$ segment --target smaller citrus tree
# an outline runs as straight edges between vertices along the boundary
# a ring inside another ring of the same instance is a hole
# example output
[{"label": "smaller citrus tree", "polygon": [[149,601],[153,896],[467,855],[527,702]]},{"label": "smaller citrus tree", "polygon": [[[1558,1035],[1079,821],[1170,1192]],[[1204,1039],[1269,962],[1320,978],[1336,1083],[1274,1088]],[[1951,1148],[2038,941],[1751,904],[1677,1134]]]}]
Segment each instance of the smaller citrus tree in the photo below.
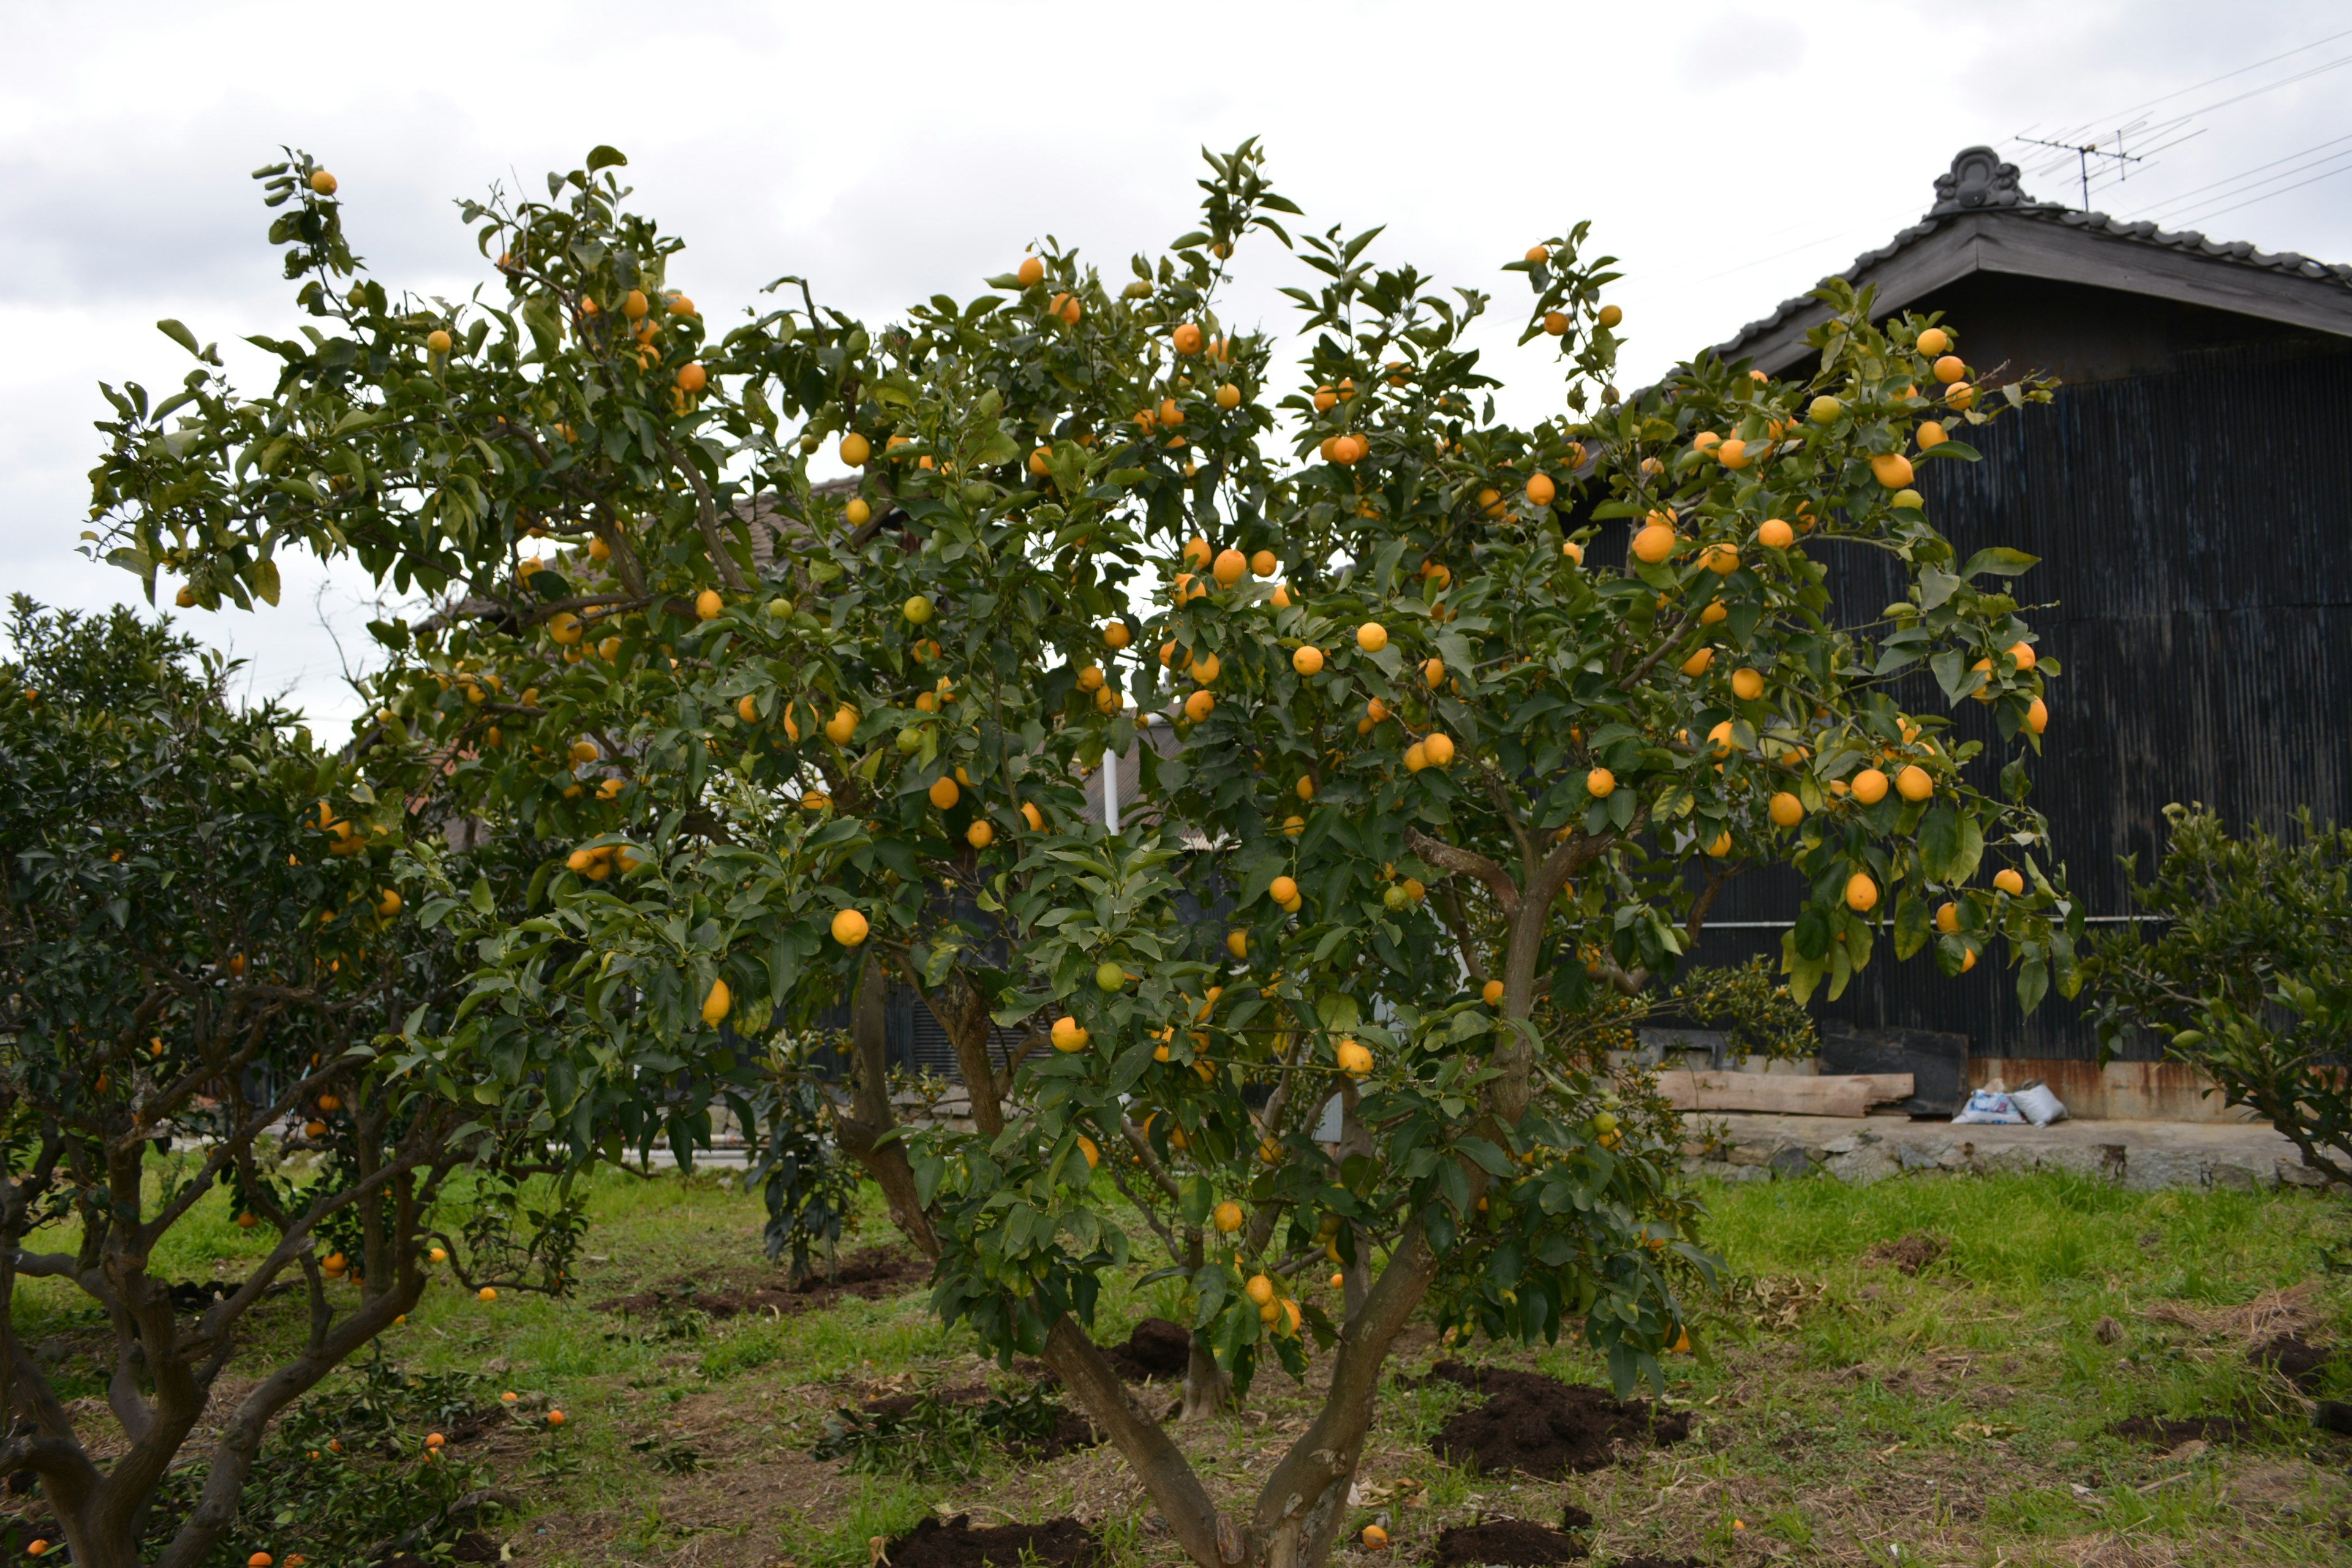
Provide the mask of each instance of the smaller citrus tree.
[{"label": "smaller citrus tree", "polygon": [[[131,1565],[166,1522],[149,1517],[155,1488],[193,1443],[207,1464],[204,1486],[155,1563],[202,1563],[237,1524],[240,1495],[273,1418],[416,1305],[441,1260],[484,1293],[558,1283],[578,1226],[572,1206],[541,1195],[519,1204],[517,1184],[546,1166],[522,1124],[481,1103],[441,1094],[402,1037],[453,1014],[468,972],[448,933],[422,930],[411,905],[451,902],[447,878],[465,877],[485,911],[516,890],[517,863],[490,847],[447,857],[402,841],[365,812],[337,789],[345,769],[274,706],[238,710],[223,699],[226,665],[196,662],[190,641],[120,611],[93,621],[42,610],[19,597],[7,627],[14,655],[0,669],[0,1112],[6,1158],[0,1178],[0,1295],[22,1279],[58,1280],[102,1310],[114,1347],[108,1404],[121,1443],[71,1413],[10,1321],[0,1324],[11,1433],[0,1448],[0,1472],[37,1476],[78,1563]],[[155,1273],[152,1258],[217,1193],[258,1245],[225,1280],[177,1281]],[[292,1348],[237,1400],[214,1436],[196,1425],[222,1373],[263,1325],[291,1327]],[[281,1325],[268,1302],[291,1289],[303,1303],[298,1325]]]},{"label": "smaller citrus tree", "polygon": [[2343,1057],[2352,1013],[2352,829],[2315,826],[2307,809],[2299,815],[2295,840],[2285,840],[2257,826],[2233,837],[2218,813],[2174,805],[2165,811],[2169,836],[2153,877],[2142,883],[2134,858],[2125,860],[2134,902],[2145,918],[2098,940],[2084,963],[2084,979],[2095,1002],[2103,1050],[2113,1051],[2138,1029],[2156,1034],[2168,1056],[2210,1075],[2226,1104],[2257,1111],[2299,1148],[2305,1165],[2336,1187],[2352,1187],[2352,1104]]}]

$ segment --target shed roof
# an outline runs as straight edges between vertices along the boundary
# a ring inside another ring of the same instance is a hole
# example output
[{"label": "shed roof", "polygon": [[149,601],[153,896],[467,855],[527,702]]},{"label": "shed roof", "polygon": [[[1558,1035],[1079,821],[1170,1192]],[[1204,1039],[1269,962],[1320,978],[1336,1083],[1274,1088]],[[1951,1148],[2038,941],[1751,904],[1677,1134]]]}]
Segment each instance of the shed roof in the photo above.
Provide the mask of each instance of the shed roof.
[{"label": "shed roof", "polygon": [[[2245,242],[2225,242],[2035,200],[2021,191],[2017,169],[1987,146],[1965,148],[1935,183],[1935,201],[1923,219],[1837,275],[1858,286],[1875,287],[1874,310],[1893,312],[1973,272],[1996,272],[2083,284],[2212,308],[2310,330],[2352,337],[2352,267],[2326,263],[2292,252],[2266,253]],[[1820,301],[1805,297],[1786,300],[1769,315],[1748,325],[1715,351],[1726,361],[1745,358],[1769,372],[1783,371],[1810,353],[1804,335],[1830,314]]]}]

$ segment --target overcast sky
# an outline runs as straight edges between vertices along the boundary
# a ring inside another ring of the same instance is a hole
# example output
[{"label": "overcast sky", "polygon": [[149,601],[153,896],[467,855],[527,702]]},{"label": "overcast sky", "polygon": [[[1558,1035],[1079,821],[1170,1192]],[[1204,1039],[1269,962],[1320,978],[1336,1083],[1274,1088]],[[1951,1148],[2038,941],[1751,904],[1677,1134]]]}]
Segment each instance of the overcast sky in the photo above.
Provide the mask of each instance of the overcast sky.
[{"label": "overcast sky", "polygon": [[[1190,226],[1200,148],[1263,138],[1275,180],[1317,226],[1389,225],[1377,254],[1496,294],[1497,328],[1524,311],[1524,280],[1494,268],[1580,216],[1622,262],[1633,382],[1721,339],[1918,217],[1955,150],[2033,133],[2140,144],[2188,135],[2092,198],[2101,210],[2352,261],[2352,9],[2339,4],[1814,4],[1809,6],[1444,4],[939,5],[4,5],[10,79],[0,108],[0,588],[80,608],[137,599],[135,580],[79,555],[103,380],[174,384],[191,363],[152,324],[175,316],[206,340],[287,331],[295,318],[248,171],[297,144],[338,174],[352,240],[386,285],[457,297],[487,277],[450,199],[572,166],[597,142],[624,149],[639,205],[689,243],[672,276],[717,324],[786,271],[811,277],[821,300],[874,320],[935,290],[970,294],[1048,231],[1112,271]],[[184,616],[194,631],[249,658],[251,689],[290,696],[323,721],[352,713],[337,646],[364,658],[365,584],[288,560],[280,608]],[[1244,251],[1240,323],[1286,327],[1276,285],[1307,280],[1276,246]],[[1559,384],[1498,330],[1489,359],[1520,418],[1557,408]],[[2071,154],[2064,174],[2028,176],[2034,195],[2079,201]]]}]

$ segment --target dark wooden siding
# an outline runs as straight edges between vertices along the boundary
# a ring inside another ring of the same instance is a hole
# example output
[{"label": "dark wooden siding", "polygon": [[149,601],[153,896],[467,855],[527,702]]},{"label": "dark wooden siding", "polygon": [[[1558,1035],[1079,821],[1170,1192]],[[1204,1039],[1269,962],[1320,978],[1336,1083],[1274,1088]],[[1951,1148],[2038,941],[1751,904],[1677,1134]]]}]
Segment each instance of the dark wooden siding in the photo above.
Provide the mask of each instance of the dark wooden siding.
[{"label": "dark wooden siding", "polygon": [[[2345,734],[2352,703],[2352,353],[2268,339],[2231,349],[2199,348],[2172,371],[2062,388],[2053,404],[1974,431],[1984,462],[1922,465],[1930,514],[1961,551],[2007,542],[2042,558],[2019,585],[2043,652],[2062,660],[2034,800],[2052,820],[2053,849],[2093,918],[2131,914],[2119,856],[2153,862],[2167,803],[2203,801],[2232,822],[2285,829],[2305,804],[2321,818],[2352,822],[2352,766]],[[1926,956],[1898,965],[1883,948],[1866,973],[1823,1017],[1968,1033],[1976,1055],[2085,1058],[2097,1045],[2080,1011],[2054,997],[2031,1019],[2018,1016],[2011,973],[1990,964],[1958,981],[1941,977]],[[1832,554],[1833,591],[1848,615],[1868,616],[1895,596],[1895,582],[1875,552]],[[1737,881],[1717,907],[1723,922],[1786,921],[1797,896],[1785,878],[1761,871]],[[1779,951],[1780,930],[1725,924],[1702,943],[1704,963]],[[1985,714],[1964,703],[1963,732],[1993,741]],[[1908,697],[1924,710],[1941,700],[1929,692]]]}]

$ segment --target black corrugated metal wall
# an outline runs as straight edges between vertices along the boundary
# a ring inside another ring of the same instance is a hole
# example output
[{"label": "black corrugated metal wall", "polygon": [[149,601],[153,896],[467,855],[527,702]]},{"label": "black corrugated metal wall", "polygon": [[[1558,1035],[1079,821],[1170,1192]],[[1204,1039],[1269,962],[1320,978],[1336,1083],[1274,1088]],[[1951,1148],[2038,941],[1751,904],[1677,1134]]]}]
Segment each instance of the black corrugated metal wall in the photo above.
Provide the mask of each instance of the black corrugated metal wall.
[{"label": "black corrugated metal wall", "polygon": [[[2352,700],[2352,353],[2304,341],[2208,352],[2173,372],[2061,388],[2053,404],[1970,432],[1985,461],[1921,466],[1931,516],[1962,552],[2001,542],[2042,558],[2017,586],[2043,652],[2063,661],[2034,793],[2077,896],[2094,918],[2132,913],[2118,856],[2154,862],[2166,804],[2201,800],[2238,826],[2252,820],[2282,831],[2305,804],[2323,820],[2352,821],[2352,777],[2342,732]],[[2019,1015],[2011,971],[1987,963],[1962,980],[1941,977],[1927,955],[1898,965],[1884,947],[1843,1000],[1820,1005],[1823,1018],[1967,1033],[1975,1055],[2089,1058],[2097,1044],[2080,1010],[2053,996],[2031,1019]],[[1700,963],[1779,952],[1780,930],[1732,923],[1787,921],[1798,897],[1789,878],[1768,870],[1740,878],[1719,900]],[[1842,619],[1867,618],[1897,595],[1896,579],[1876,551],[1815,548],[1830,564]],[[1998,742],[1985,710],[1963,702],[1963,733]],[[1942,702],[1931,686],[1906,698],[1925,711]],[[2126,1054],[2154,1056],[2150,1041]]]}]

